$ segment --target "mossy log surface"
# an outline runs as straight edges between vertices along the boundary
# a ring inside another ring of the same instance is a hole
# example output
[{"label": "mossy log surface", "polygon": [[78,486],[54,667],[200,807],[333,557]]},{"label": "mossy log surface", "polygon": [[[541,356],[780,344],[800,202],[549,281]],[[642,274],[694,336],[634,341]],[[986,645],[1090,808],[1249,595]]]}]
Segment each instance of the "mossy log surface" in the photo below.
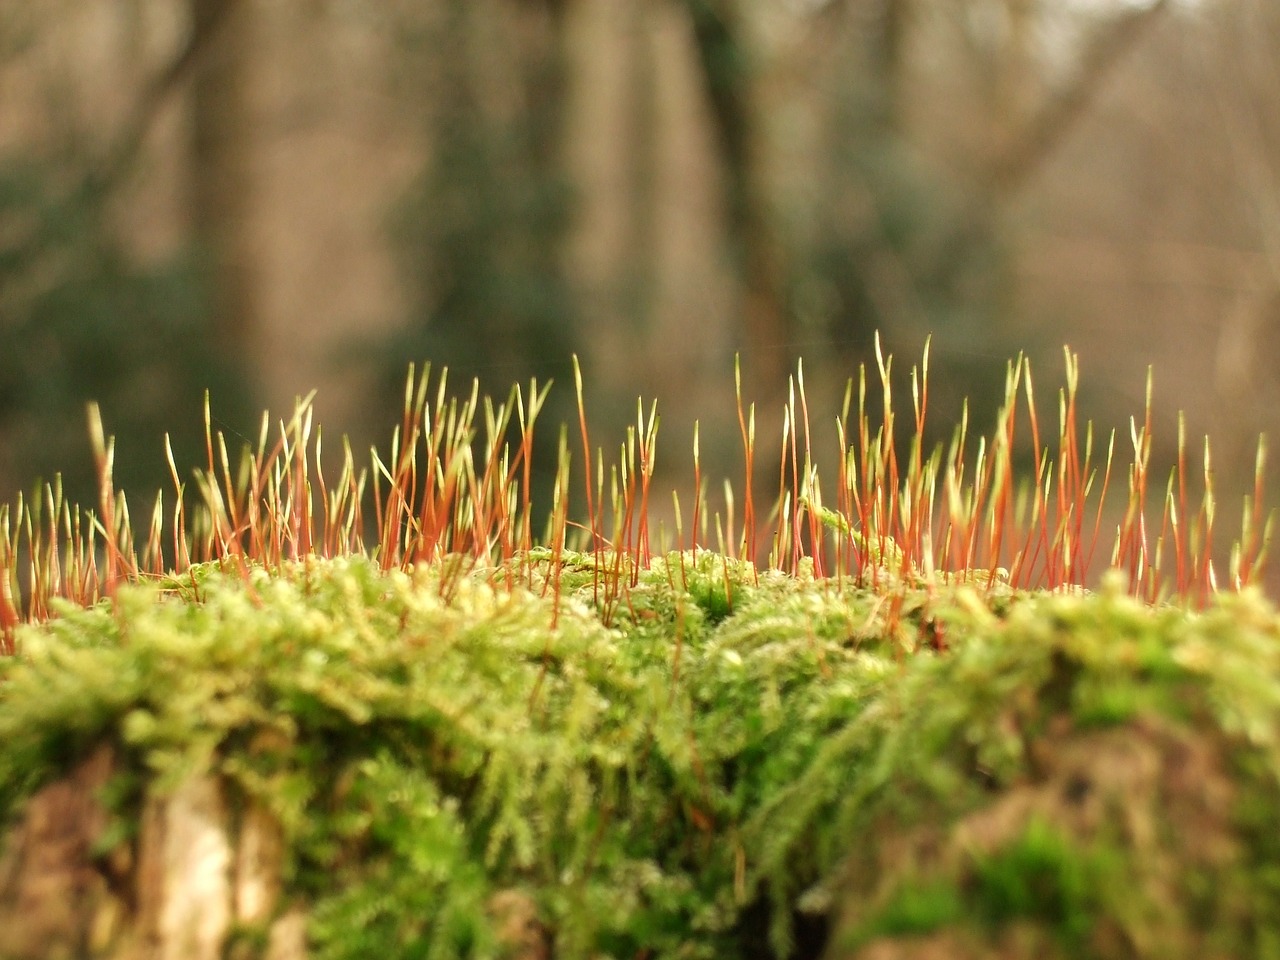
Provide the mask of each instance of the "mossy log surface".
[{"label": "mossy log surface", "polygon": [[[1049,595],[960,583],[858,585],[763,573],[712,553],[672,554],[637,572],[607,557],[567,556],[557,585],[538,579],[552,558],[536,551],[513,573],[438,564],[411,574],[383,574],[370,559],[322,560],[248,573],[203,566],[180,578],[121,588],[111,602],[19,630],[19,654],[0,663],[0,959],[33,958],[660,958],[1280,958],[1280,620],[1267,601],[1246,591],[1198,611],[1139,603],[1119,589]],[[636,579],[628,591],[601,590],[597,569]]]}]

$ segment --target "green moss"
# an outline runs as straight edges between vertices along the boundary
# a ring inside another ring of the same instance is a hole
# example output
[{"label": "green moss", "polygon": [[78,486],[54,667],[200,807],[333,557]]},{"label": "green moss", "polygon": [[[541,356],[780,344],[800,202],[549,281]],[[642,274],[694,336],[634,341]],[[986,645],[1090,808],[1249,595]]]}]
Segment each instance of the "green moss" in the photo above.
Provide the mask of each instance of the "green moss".
[{"label": "green moss", "polygon": [[867,920],[844,936],[841,941],[842,947],[850,951],[855,951],[866,943],[879,937],[921,936],[964,921],[968,915],[968,909],[963,896],[953,883],[937,880],[922,883],[910,880],[897,887],[890,899]]},{"label": "green moss", "polygon": [[945,929],[971,929],[982,924],[993,933],[1024,920],[1043,926],[1071,956],[1083,956],[1099,908],[1098,889],[1104,884],[1108,857],[1098,852],[1081,852],[1067,835],[1042,820],[1035,819],[1011,842],[988,854],[974,854],[955,875],[905,873],[881,903],[841,937],[841,946],[852,953],[875,938],[921,937]]},{"label": "green moss", "polygon": [[222,956],[227,960],[257,960],[268,956],[269,944],[269,932],[263,926],[234,925],[227,937],[223,947]]},{"label": "green moss", "polygon": [[[384,956],[462,957],[495,949],[483,905],[491,889],[479,859],[469,847],[467,832],[459,817],[457,801],[444,795],[430,777],[383,754],[359,763],[351,770],[350,791],[345,809],[332,823],[339,844],[346,849],[336,857],[328,846],[303,851],[330,869],[309,879],[314,903],[310,932],[313,955],[330,960]],[[361,850],[358,859],[350,854],[353,846]]]},{"label": "green moss", "polygon": [[[167,790],[195,771],[219,774],[233,797],[261,801],[284,828],[287,895],[309,905],[316,956],[490,956],[496,949],[488,900],[501,890],[528,890],[561,956],[758,957],[760,946],[747,932],[768,925],[772,954],[788,955],[795,903],[818,883],[860,900],[861,911],[836,903],[859,941],[961,928],[977,936],[1029,923],[1070,949],[1092,949],[1094,930],[1113,927],[1154,957],[1168,929],[1233,955],[1264,955],[1280,900],[1274,825],[1280,785],[1280,632],[1273,610],[1255,595],[1228,599],[1202,613],[1144,606],[1114,592],[1068,595],[1000,594],[998,605],[961,584],[906,589],[898,612],[944,625],[948,651],[906,650],[882,592],[766,572],[705,552],[658,558],[613,602],[597,591],[589,555],[572,555],[559,594],[519,586],[501,571],[381,573],[371,560],[314,561],[241,576],[206,566],[187,579],[121,589],[115,602],[21,630],[22,656],[0,662],[0,816],[13,817],[25,796],[104,740],[116,744],[121,765],[111,805],[120,819],[106,843],[131,842],[128,817],[145,790]],[[1228,781],[1221,803],[1133,807],[1139,831],[1100,801],[1105,772],[1076,757],[1105,756],[1129,730],[1144,758],[1171,771],[1152,796],[1196,795],[1174,777],[1177,750],[1196,761],[1196,790]],[[1156,891],[1152,863],[1187,880]],[[1097,802],[1099,833],[1088,836],[1084,805]],[[1194,841],[1223,834],[1225,855]],[[891,837],[916,853],[895,855]]]},{"label": "green moss", "polygon": [[1041,922],[1076,949],[1091,929],[1097,905],[1101,857],[1080,852],[1072,840],[1053,826],[1037,818],[1013,842],[989,855],[976,857],[972,900],[979,914],[989,925],[998,926],[1023,918]]}]

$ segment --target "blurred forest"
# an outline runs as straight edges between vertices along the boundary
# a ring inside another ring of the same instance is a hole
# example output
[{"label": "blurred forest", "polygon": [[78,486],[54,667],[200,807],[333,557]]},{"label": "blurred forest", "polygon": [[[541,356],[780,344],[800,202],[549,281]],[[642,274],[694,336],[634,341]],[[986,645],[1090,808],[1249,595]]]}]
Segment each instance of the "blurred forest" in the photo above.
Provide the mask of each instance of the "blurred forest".
[{"label": "blurred forest", "polygon": [[60,469],[72,494],[93,500],[84,401],[96,398],[118,443],[116,479],[137,492],[167,483],[162,434],[170,430],[180,465],[202,463],[202,392],[211,389],[217,425],[252,437],[261,408],[287,414],[294,397],[318,388],[318,418],[330,436],[384,442],[394,422],[407,363],[429,359],[466,392],[473,376],[501,397],[514,381],[556,379],[554,418],[572,411],[572,352],[581,355],[598,440],[616,444],[639,396],[660,399],[664,480],[687,481],[691,419],[701,417],[704,473],[740,472],[732,365],[742,353],[746,396],[760,403],[763,438],[779,419],[788,374],[802,355],[817,430],[831,432],[845,380],[867,361],[877,329],[905,373],[932,334],[932,417],[944,438],[969,394],[977,428],[989,425],[1008,358],[1023,350],[1037,369],[1042,421],[1053,424],[1064,342],[1081,353],[1085,412],[1109,429],[1141,412],[1147,365],[1155,367],[1158,454],[1168,460],[1183,407],[1191,437],[1212,432],[1219,484],[1234,492],[1251,484],[1255,438],[1280,420],[1280,6],[1272,0],[308,0],[0,0],[0,490],[17,490]]}]

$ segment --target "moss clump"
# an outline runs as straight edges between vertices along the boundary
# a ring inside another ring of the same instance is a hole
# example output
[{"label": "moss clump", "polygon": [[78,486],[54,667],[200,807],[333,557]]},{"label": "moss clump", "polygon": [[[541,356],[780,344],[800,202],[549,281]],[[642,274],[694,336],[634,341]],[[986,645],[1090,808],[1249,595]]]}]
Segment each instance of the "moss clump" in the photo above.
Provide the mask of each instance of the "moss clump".
[{"label": "moss clump", "polygon": [[896,716],[859,755],[873,754],[878,775],[855,799],[837,802],[838,816],[872,842],[854,846],[841,879],[843,943],[862,944],[896,909],[903,888],[959,890],[965,918],[940,935],[953,956],[1147,957],[1268,956],[1280,905],[1272,883],[1273,853],[1259,855],[1257,811],[1280,800],[1276,742],[1279,690],[1275,614],[1257,597],[1233,598],[1199,615],[1138,604],[1114,591],[1097,596],[1042,596],[1014,605],[1005,619],[997,619],[969,602],[952,613],[952,633],[966,636],[947,657],[914,660],[881,705]]},{"label": "moss clump", "polygon": [[875,914],[864,921],[860,927],[847,933],[841,944],[846,951],[856,949],[877,938],[919,937],[964,922],[968,905],[960,891],[952,884],[944,882],[930,882],[922,883],[905,880]]},{"label": "moss clump", "polygon": [[[909,956],[908,944],[935,943],[960,956],[1264,956],[1275,943],[1280,861],[1273,825],[1280,808],[1280,629],[1272,608],[1253,594],[1226,599],[1202,613],[1144,605],[1113,589],[1095,595],[979,594],[963,586],[867,588],[769,572],[703,552],[662,557],[638,572],[623,601],[599,594],[591,555],[566,556],[559,595],[530,579],[439,564],[388,574],[359,557],[229,573],[204,567],[188,589],[169,582],[125,588],[109,603],[20,631],[22,655],[0,662],[0,812],[12,823],[30,794],[106,742],[115,752],[114,827],[102,835],[105,847],[130,849],[142,804],[196,775],[212,774],[236,806],[260,805],[281,828],[282,902],[305,909],[314,957],[480,957],[511,950],[502,916],[516,916],[560,957],[755,957],[793,954],[795,923],[825,915],[835,927],[828,956]],[[902,638],[910,617],[945,630],[946,652]]]},{"label": "moss clump", "polygon": [[[787,576],[747,578],[743,567],[705,555],[656,561],[606,623],[588,582],[560,598],[555,630],[548,630],[556,600],[479,570],[458,581],[440,567],[383,575],[365,560],[325,561],[241,577],[202,571],[199,598],[144,586],[122,590],[115,605],[77,611],[22,634],[23,656],[3,662],[0,765],[7,814],[18,811],[20,799],[103,739],[118,745],[126,772],[161,791],[196,773],[213,770],[237,795],[264,802],[285,830],[287,892],[309,905],[315,955],[341,957],[420,949],[435,955],[477,956],[493,946],[487,902],[504,889],[530,889],[562,955],[631,954],[648,947],[717,957],[737,953],[735,926],[762,891],[764,878],[740,830],[764,797],[806,766],[827,732],[845,722],[892,670],[890,658],[850,642],[855,625],[867,623],[871,598],[807,590]],[[716,624],[681,585],[682,570],[692,580],[713,578],[735,592],[735,613]]]},{"label": "moss clump", "polygon": [[977,857],[974,866],[975,889],[972,898],[985,922],[995,928],[1024,918],[1045,925],[1069,947],[1078,947],[1093,927],[1097,890],[1105,870],[1105,858],[1079,851],[1075,842],[1044,820],[1032,819],[1019,837],[990,854]]}]

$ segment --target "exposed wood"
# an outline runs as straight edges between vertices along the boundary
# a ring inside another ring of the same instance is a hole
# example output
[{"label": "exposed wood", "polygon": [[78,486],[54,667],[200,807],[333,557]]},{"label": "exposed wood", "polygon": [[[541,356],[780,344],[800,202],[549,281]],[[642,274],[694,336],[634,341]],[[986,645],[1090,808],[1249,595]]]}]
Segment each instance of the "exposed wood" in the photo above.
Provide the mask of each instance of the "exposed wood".
[{"label": "exposed wood", "polygon": [[92,853],[106,826],[107,815],[97,796],[113,772],[113,752],[104,747],[76,766],[68,776],[44,787],[28,801],[24,819],[0,840],[0,956],[17,960],[29,960],[57,955],[85,956],[93,945],[95,917],[112,918],[122,907],[108,880],[114,862],[108,857],[102,869],[94,865]]}]

